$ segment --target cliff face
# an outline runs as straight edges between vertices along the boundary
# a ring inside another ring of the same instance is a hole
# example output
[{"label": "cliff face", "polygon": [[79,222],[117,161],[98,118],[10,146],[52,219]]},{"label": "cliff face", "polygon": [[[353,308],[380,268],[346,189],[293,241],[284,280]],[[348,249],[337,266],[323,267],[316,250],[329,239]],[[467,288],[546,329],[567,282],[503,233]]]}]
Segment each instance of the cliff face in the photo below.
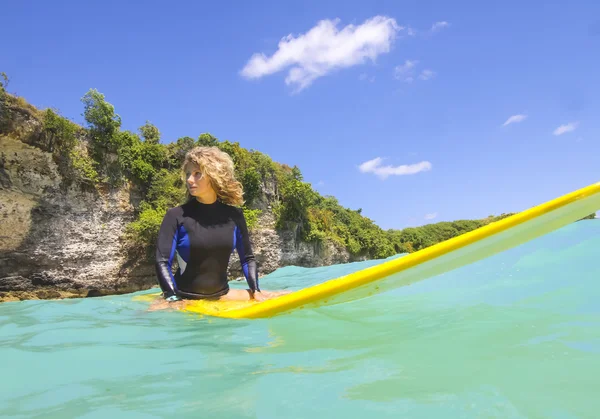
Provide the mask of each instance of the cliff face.
[{"label": "cliff face", "polygon": [[[275,218],[271,212],[267,211],[264,216],[260,218],[258,227],[252,230],[250,234],[254,252],[257,258],[260,274],[262,275],[272,272],[282,266],[291,266],[316,267],[348,262],[352,259],[346,249],[331,242],[327,242],[322,245],[318,245],[302,241],[295,230],[275,230]],[[242,274],[238,256],[234,253],[231,259],[229,270],[231,276],[239,278]]]},{"label": "cliff face", "polygon": [[[86,296],[131,292],[156,286],[152,259],[129,247],[124,239],[126,225],[134,219],[135,208],[140,199],[139,194],[128,186],[111,190],[84,184],[64,177],[51,154],[26,143],[39,131],[40,123],[32,112],[24,108],[12,108],[9,122],[0,133],[0,300]],[[318,246],[302,242],[293,229],[282,231],[274,229],[275,218],[270,208],[272,185],[262,185],[262,195],[258,201],[263,212],[258,226],[250,233],[261,276],[285,265],[316,266],[347,262],[351,258],[345,249],[332,244]],[[233,253],[229,270],[232,278],[242,276],[237,255]]]},{"label": "cliff face", "polygon": [[22,296],[27,298],[34,297],[58,296],[56,290],[68,294],[85,296],[99,293],[122,292],[140,288],[152,284],[148,279],[123,276],[119,274],[121,266],[126,262],[120,240],[126,224],[133,219],[133,209],[130,190],[119,190],[103,193],[95,189],[73,184],[67,188],[62,187],[63,180],[51,155],[8,136],[1,136],[0,141],[0,159],[2,166],[2,186],[0,196],[0,292],[13,291],[30,292]]}]

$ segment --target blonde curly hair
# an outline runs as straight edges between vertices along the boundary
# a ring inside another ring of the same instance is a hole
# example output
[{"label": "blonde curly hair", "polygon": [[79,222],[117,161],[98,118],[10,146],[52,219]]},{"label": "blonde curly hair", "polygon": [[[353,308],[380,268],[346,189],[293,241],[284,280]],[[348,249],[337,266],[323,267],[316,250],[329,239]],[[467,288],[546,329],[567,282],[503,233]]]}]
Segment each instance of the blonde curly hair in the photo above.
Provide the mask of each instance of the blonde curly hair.
[{"label": "blonde curly hair", "polygon": [[[192,164],[198,166],[202,174],[207,177],[211,185],[215,191],[219,200],[226,204],[236,206],[244,205],[242,184],[236,179],[233,159],[225,152],[214,146],[197,146],[188,152],[185,157],[182,167],[184,179],[187,166]],[[187,198],[191,199],[193,198],[188,191]]]}]

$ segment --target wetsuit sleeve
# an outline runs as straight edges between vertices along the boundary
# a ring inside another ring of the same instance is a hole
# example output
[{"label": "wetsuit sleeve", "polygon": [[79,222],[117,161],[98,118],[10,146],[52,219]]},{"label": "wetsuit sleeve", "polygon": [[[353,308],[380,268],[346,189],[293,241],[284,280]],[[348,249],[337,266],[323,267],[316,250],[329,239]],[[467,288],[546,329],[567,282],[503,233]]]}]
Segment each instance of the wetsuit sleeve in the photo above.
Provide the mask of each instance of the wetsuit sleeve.
[{"label": "wetsuit sleeve", "polygon": [[176,213],[176,209],[171,209],[166,214],[163,220],[159,231],[156,248],[155,263],[155,268],[158,282],[165,298],[176,295],[176,289],[175,280],[172,273],[172,266],[177,244],[177,236],[178,226]]},{"label": "wetsuit sleeve", "polygon": [[244,275],[250,288],[253,292],[260,291],[258,280],[258,272],[256,260],[252,250],[245,218],[242,209],[236,209],[236,213],[235,246],[239,256]]}]

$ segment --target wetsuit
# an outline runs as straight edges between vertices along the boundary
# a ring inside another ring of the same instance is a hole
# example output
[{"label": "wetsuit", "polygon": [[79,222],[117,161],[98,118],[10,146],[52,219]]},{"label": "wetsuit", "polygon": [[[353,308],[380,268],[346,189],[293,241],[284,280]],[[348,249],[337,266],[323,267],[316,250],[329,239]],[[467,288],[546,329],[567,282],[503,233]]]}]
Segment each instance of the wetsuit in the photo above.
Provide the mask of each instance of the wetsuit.
[{"label": "wetsuit", "polygon": [[[196,299],[217,297],[227,294],[229,290],[227,270],[231,254],[237,249],[244,275],[252,292],[259,291],[257,267],[250,243],[246,222],[242,210],[218,201],[212,204],[203,204],[193,198],[185,204],[168,210],[162,222],[158,236],[156,254],[156,273],[164,298],[175,297]],[[171,266],[176,255],[179,267],[173,276]]]}]

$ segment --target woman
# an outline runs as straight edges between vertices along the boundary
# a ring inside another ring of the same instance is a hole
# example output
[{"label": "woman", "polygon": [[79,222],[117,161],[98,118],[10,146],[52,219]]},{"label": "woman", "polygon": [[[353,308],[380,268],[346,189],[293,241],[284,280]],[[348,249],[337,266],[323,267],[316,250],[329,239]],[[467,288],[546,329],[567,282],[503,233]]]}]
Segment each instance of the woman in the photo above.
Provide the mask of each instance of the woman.
[{"label": "woman", "polygon": [[[252,299],[260,301],[278,296],[286,292],[269,292],[260,290],[256,261],[253,253],[243,212],[238,206],[243,203],[243,192],[241,183],[235,179],[234,165],[230,156],[216,147],[196,147],[187,153],[182,167],[185,174],[189,200],[184,204],[168,210],[162,222],[158,236],[156,254],[156,274],[166,302],[159,303],[154,309],[170,306],[180,308],[184,299],[210,299],[247,301]],[[229,289],[227,271],[230,257],[233,250],[237,250],[245,278],[249,286],[249,290]],[[173,258],[177,257],[179,268],[174,276],[171,269]]]}]

